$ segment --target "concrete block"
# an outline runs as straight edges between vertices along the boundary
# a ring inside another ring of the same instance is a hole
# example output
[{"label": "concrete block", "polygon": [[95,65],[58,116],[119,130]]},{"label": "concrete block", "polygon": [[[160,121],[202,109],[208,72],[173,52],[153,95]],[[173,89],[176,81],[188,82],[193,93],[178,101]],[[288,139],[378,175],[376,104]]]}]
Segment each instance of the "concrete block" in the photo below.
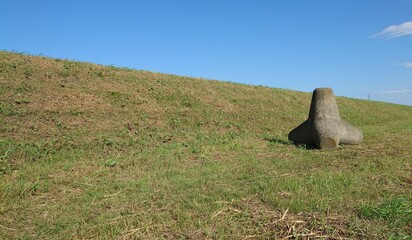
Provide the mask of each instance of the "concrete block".
[{"label": "concrete block", "polygon": [[345,121],[341,119],[339,113],[334,94],[332,88],[318,88],[313,91],[311,106],[308,119],[290,132],[288,138],[296,144],[304,144],[315,145],[320,149],[332,149],[338,147],[339,144],[359,144],[363,141],[363,136],[362,132]]}]

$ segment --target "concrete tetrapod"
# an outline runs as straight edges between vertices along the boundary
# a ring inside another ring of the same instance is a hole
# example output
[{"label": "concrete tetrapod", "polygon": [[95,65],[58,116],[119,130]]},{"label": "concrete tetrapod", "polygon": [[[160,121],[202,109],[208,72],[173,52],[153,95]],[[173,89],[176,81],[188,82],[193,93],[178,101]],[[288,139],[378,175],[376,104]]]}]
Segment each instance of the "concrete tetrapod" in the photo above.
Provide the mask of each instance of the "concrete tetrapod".
[{"label": "concrete tetrapod", "polygon": [[335,148],[340,144],[359,144],[362,142],[363,136],[362,132],[345,121],[341,119],[339,113],[334,94],[332,88],[317,88],[313,92],[309,115],[308,119],[290,132],[288,138],[296,144],[306,144],[315,145],[320,149],[330,149]]}]

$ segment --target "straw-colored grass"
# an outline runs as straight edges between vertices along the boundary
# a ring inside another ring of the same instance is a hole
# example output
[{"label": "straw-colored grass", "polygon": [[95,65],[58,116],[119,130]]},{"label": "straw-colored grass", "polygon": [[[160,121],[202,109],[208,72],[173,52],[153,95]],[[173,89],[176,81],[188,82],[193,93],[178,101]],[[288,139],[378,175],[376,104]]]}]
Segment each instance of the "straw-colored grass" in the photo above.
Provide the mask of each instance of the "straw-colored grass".
[{"label": "straw-colored grass", "polygon": [[331,151],[321,151],[293,145],[287,139],[288,132],[307,118],[311,97],[309,93],[176,76],[5,52],[0,53],[0,239],[296,239],[406,239],[411,237],[412,187],[412,107],[346,98],[337,98],[341,117],[364,131],[364,142],[357,146],[343,146]]}]

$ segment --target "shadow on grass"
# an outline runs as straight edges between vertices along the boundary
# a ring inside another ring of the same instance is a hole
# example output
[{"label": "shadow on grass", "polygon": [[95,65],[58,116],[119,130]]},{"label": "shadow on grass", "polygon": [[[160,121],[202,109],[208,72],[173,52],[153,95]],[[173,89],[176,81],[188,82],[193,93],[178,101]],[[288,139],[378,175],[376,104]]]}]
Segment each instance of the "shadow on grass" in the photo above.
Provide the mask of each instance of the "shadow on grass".
[{"label": "shadow on grass", "polygon": [[291,145],[294,143],[290,141],[286,141],[278,138],[265,137],[267,138],[262,139],[271,143],[278,144],[287,145]]},{"label": "shadow on grass", "polygon": [[271,143],[282,145],[295,145],[297,148],[309,150],[317,149],[316,145],[308,144],[295,144],[291,141],[286,141],[282,139],[279,138],[267,137],[266,138],[262,139]]}]

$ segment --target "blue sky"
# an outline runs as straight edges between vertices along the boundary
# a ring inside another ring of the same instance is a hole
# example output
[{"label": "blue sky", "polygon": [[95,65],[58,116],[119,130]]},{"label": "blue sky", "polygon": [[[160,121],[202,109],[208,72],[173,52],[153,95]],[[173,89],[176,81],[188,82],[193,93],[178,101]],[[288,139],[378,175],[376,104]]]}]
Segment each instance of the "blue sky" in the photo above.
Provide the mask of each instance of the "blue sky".
[{"label": "blue sky", "polygon": [[0,0],[0,49],[74,60],[174,74],[311,92],[316,87],[332,87],[336,95],[365,99],[391,102],[412,105],[412,0],[312,0],[275,0],[247,1],[241,0],[169,1],[165,0],[137,1],[74,0],[68,1],[40,0],[36,1]]}]

